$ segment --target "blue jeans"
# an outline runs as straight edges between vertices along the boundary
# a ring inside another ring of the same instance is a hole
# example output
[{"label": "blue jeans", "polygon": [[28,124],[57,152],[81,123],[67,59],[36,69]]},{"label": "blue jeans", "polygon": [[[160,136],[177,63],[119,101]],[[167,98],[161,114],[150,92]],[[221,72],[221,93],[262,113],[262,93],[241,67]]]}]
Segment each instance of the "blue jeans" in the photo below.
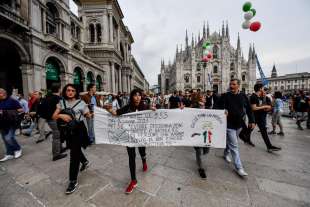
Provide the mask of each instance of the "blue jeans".
[{"label": "blue jeans", "polygon": [[227,128],[227,133],[226,148],[224,151],[224,156],[227,156],[230,152],[232,156],[232,157],[235,167],[237,170],[243,168],[240,158],[238,143],[238,136],[241,130],[241,128],[237,129],[231,129]]},{"label": "blue jeans", "polygon": [[15,138],[15,133],[16,129],[14,128],[11,128],[7,129],[2,129],[1,132],[2,138],[5,144],[6,149],[7,153],[5,154],[10,155],[14,155],[15,150],[16,151],[19,151],[21,148],[19,144],[17,142]]},{"label": "blue jeans", "polygon": [[88,137],[89,135],[90,142],[94,142],[95,141],[94,126],[94,119],[92,118],[86,118],[88,131]]}]

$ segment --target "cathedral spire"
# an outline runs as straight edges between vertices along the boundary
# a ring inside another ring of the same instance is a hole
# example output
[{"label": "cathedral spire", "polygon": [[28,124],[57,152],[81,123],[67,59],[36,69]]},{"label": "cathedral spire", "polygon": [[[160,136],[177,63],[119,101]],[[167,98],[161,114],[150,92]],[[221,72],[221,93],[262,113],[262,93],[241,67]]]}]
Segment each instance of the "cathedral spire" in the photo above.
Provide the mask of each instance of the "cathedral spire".
[{"label": "cathedral spire", "polygon": [[198,33],[198,42],[200,42],[200,30]]},{"label": "cathedral spire", "polygon": [[207,22],[207,37],[208,39],[210,35],[209,24],[207,20]]},{"label": "cathedral spire", "polygon": [[226,36],[229,40],[230,37],[229,36],[229,30],[228,21],[226,21]]},{"label": "cathedral spire", "polygon": [[188,35],[187,30],[186,28],[186,32],[185,43],[185,47],[188,48]]},{"label": "cathedral spire", "polygon": [[194,34],[192,32],[192,40],[191,45],[193,49],[194,47]]},{"label": "cathedral spire", "polygon": [[176,46],[176,54],[178,54],[178,43]]},{"label": "cathedral spire", "polygon": [[252,57],[253,61],[255,61],[255,55],[256,55],[254,43],[253,44]]},{"label": "cathedral spire", "polygon": [[240,51],[241,47],[240,42],[240,38],[239,33],[238,31],[238,35],[237,46],[237,50]]},{"label": "cathedral spire", "polygon": [[224,22],[223,20],[222,27],[222,35],[224,38],[225,34],[225,31]]},{"label": "cathedral spire", "polygon": [[249,52],[249,53],[248,59],[249,63],[252,58],[252,47],[250,43]]},{"label": "cathedral spire", "polygon": [[206,39],[206,31],[205,22],[204,20],[203,31],[203,38]]}]

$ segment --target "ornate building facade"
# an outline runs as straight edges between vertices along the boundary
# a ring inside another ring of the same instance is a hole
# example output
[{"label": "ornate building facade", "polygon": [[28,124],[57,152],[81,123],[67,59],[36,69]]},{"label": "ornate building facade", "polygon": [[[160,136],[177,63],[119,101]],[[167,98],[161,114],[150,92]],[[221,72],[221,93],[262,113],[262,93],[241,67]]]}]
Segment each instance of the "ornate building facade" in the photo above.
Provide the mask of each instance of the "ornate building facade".
[{"label": "ornate building facade", "polygon": [[[254,45],[249,48],[248,61],[244,59],[241,49],[240,37],[238,36],[237,46],[235,49],[230,42],[229,28],[227,22],[225,27],[223,22],[222,28],[222,32],[215,32],[210,34],[209,24],[207,27],[203,26],[203,34],[201,38],[198,34],[198,39],[192,38],[191,44],[189,44],[189,38],[186,30],[185,44],[185,48],[179,48],[177,45],[175,60],[171,63],[166,64],[162,60],[161,67],[161,71],[159,79],[160,90],[162,94],[170,93],[175,90],[200,89],[202,90],[200,91],[213,90],[220,93],[227,91],[229,84],[229,80],[232,78],[237,78],[241,80],[241,88],[244,92],[249,93],[253,91],[253,87],[256,81],[256,69],[255,50]],[[212,45],[213,59],[206,63],[201,62],[203,55],[203,50],[202,46],[208,39]]]},{"label": "ornate building facade", "polygon": [[[310,72],[293,73],[279,76],[276,69],[275,65],[274,65],[271,72],[271,76],[267,79],[269,83],[266,87],[270,88],[272,92],[279,91],[283,92],[284,93],[291,93],[295,91],[300,90],[309,91],[310,89]],[[259,78],[257,81],[261,81]]]},{"label": "ornate building facade", "polygon": [[1,61],[0,70],[0,87],[9,88],[17,88],[25,94],[32,91],[49,88],[52,83],[59,82],[62,86],[68,83],[75,83],[81,91],[85,91],[87,83],[95,83],[98,90],[113,92],[128,92],[136,86],[133,78],[137,72],[141,74],[141,70],[135,70],[134,64],[138,65],[131,53],[131,46],[134,40],[128,28],[123,22],[123,14],[117,0],[74,0],[78,7],[78,17],[70,11],[69,0],[2,0],[0,4],[0,57]]}]

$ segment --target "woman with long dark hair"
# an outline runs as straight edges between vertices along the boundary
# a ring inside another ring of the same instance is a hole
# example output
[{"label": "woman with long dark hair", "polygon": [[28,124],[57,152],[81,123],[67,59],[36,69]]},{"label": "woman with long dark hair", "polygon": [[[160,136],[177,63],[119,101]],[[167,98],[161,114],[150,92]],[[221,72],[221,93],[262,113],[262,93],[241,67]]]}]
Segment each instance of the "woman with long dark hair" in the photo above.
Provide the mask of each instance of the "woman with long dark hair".
[{"label": "woman with long dark hair", "polygon": [[[138,89],[134,89],[130,94],[129,103],[123,107],[115,111],[112,110],[112,108],[107,109],[110,113],[116,116],[119,116],[123,114],[140,111],[146,110],[149,108],[143,103],[142,98],[143,93],[142,91]],[[131,193],[137,185],[136,172],[136,165],[135,158],[136,156],[135,147],[127,147],[127,150],[129,158],[129,165],[131,177],[131,181],[126,190],[127,194]],[[144,147],[138,147],[139,153],[141,157],[143,166],[143,172],[146,172],[148,168],[147,166],[146,159],[146,148]],[[150,109],[154,110],[156,109],[152,108]]]},{"label": "woman with long dark hair", "polygon": [[[71,84],[67,84],[63,89],[62,94],[63,99],[58,103],[52,118],[55,120],[57,120],[59,129],[63,132],[68,146],[70,150],[69,183],[65,194],[70,194],[74,192],[78,185],[77,179],[79,171],[83,171],[89,166],[89,162],[83,153],[81,147],[86,148],[89,144],[88,134],[85,122],[85,117],[91,117],[88,106],[85,102],[80,99],[78,91],[75,85]],[[80,169],[80,163],[82,164]]]}]

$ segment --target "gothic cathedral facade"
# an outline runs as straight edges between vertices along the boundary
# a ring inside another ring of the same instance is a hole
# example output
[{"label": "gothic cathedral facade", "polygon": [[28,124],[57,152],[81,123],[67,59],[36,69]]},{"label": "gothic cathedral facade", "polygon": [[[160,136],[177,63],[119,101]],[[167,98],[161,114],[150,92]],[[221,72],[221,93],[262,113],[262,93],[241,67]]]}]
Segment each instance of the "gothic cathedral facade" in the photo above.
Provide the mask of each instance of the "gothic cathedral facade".
[{"label": "gothic cathedral facade", "polygon": [[[196,40],[192,37],[191,45],[189,45],[188,35],[186,30],[185,47],[184,49],[177,47],[174,61],[167,64],[162,59],[161,66],[161,72],[159,78],[159,84],[162,94],[168,94],[176,90],[181,91],[195,89],[199,89],[202,91],[212,90],[218,93],[222,93],[226,92],[229,86],[229,80],[232,78],[236,78],[240,79],[241,83],[240,89],[246,93],[252,93],[256,79],[256,70],[255,47],[250,45],[248,58],[247,62],[242,54],[239,34],[238,33],[237,47],[235,48],[231,45],[228,25],[226,22],[226,29],[223,22],[222,28],[222,32],[215,32],[210,35],[209,24],[203,26],[203,35]],[[203,52],[203,48],[202,46],[207,40],[211,42],[212,48],[213,58],[206,63],[202,62]]]}]

